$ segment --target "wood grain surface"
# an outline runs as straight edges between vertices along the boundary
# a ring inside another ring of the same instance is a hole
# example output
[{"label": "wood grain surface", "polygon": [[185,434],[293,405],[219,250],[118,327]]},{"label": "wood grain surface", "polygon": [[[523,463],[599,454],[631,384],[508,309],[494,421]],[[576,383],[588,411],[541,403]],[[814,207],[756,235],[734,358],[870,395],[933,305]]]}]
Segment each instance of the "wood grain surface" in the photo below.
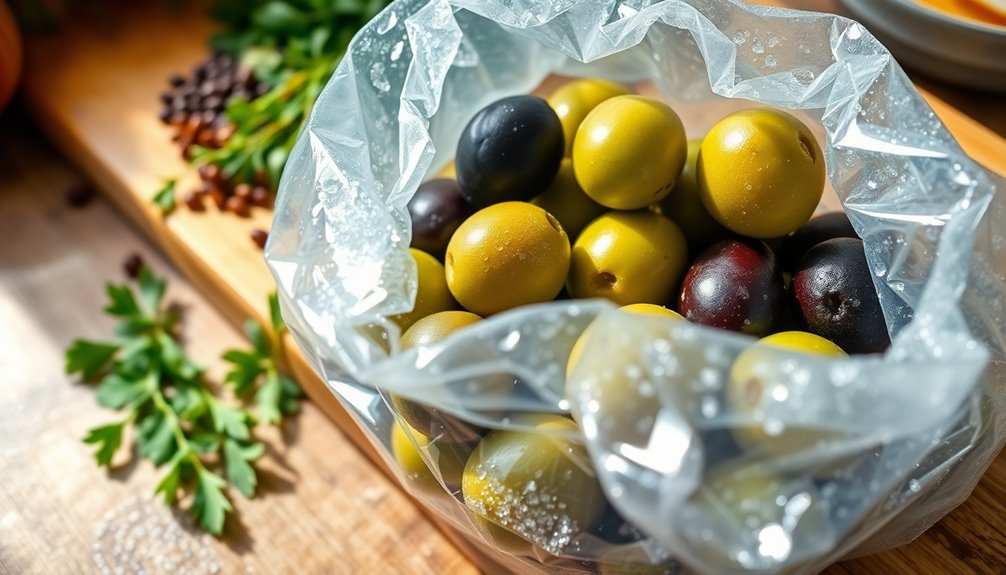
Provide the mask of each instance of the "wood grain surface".
[{"label": "wood grain surface", "polygon": [[[93,387],[63,376],[63,351],[73,337],[104,338],[113,326],[103,313],[105,281],[125,281],[121,264],[130,253],[139,253],[152,268],[169,279],[168,298],[183,305],[187,345],[196,360],[209,365],[217,380],[223,374],[219,354],[227,347],[247,346],[239,332],[121,214],[100,197],[83,209],[70,209],[65,200],[66,189],[82,180],[27,124],[14,121],[15,110],[0,121],[0,226],[7,238],[0,247],[0,506],[0,573],[22,574],[93,573],[100,561],[114,573],[117,566],[132,574],[144,548],[162,557],[176,556],[180,572],[219,573],[476,573],[465,558],[373,464],[310,402],[280,430],[267,428],[263,436],[270,448],[261,463],[259,494],[253,501],[234,496],[237,513],[220,540],[200,534],[185,514],[174,516],[158,501],[148,500],[159,478],[150,463],[119,456],[117,467],[108,473],[97,468],[82,438],[90,427],[115,420],[115,414],[96,406]],[[126,549],[114,550],[115,542],[131,540],[137,548],[130,563]],[[148,563],[152,573],[173,572]]]},{"label": "wood grain surface", "polygon": [[[164,221],[150,205],[149,198],[165,177],[179,177],[182,192],[195,184],[195,176],[179,159],[156,115],[159,94],[169,73],[187,70],[205,54],[204,39],[212,29],[197,11],[163,11],[160,3],[119,3],[122,10],[81,17],[59,35],[30,39],[23,97],[39,124],[58,146],[180,269],[234,326],[249,316],[261,318],[271,282],[258,250],[247,237],[253,227],[268,227],[269,213],[257,210],[249,220],[211,210],[199,215],[183,209]],[[894,551],[832,567],[829,573],[1006,573],[1004,538],[998,532],[1003,505],[996,504],[1006,493],[1006,470],[999,458],[971,500],[914,544]],[[383,465],[356,426],[298,354],[292,358],[300,380],[319,409],[331,417],[348,438],[317,419],[311,420],[311,433],[332,435],[323,456],[310,442],[300,441],[288,450],[308,462],[329,457],[334,469],[365,467],[358,483],[338,482],[339,497],[360,500],[370,488],[392,489],[392,480],[376,472],[350,445],[355,444],[379,467]],[[930,101],[967,151],[979,162],[1006,174],[1006,142],[980,124],[932,97]],[[299,564],[312,541],[324,541],[320,556],[342,554],[334,572],[372,572],[362,553],[348,557],[336,547],[355,540],[350,532],[318,529],[300,536],[306,542],[289,548],[289,565]],[[387,517],[403,517],[401,549],[417,552],[419,543],[407,541],[405,530],[431,531],[406,498],[397,493],[383,500],[380,508],[367,515],[378,530],[388,528]],[[254,523],[297,523],[296,513],[267,509],[272,496],[246,505],[264,506]],[[65,308],[79,323],[48,328],[67,340],[70,327],[78,328],[72,335],[93,333],[92,319],[74,306]],[[9,549],[43,549],[44,541],[9,543],[0,539],[0,569],[6,564]],[[826,8],[835,4],[828,0],[780,0],[766,3]],[[453,550],[443,551],[449,574],[466,568]],[[117,269],[115,263],[92,268],[97,286]],[[97,419],[93,408],[80,400],[73,411],[92,423]],[[43,532],[54,530],[58,520],[31,518],[31,525]],[[319,477],[296,477],[291,497],[301,499],[301,484]],[[1006,134],[1006,118],[992,113],[987,121]],[[382,572],[416,572],[416,567],[398,562]],[[37,310],[36,300],[17,300],[10,307]],[[319,411],[308,408],[298,425],[302,430]],[[32,193],[21,199],[24,215],[31,211]],[[39,197],[43,214],[56,209]],[[106,247],[119,245],[113,240],[92,238]],[[315,503],[308,496],[298,504],[310,509]],[[8,247],[0,248],[0,262],[5,262]],[[46,475],[46,468],[33,467],[32,473]],[[344,513],[332,503],[328,513]],[[324,476],[322,469],[311,468],[308,472]],[[51,344],[49,353],[58,353],[59,345]],[[95,470],[81,464],[80,474]],[[0,530],[6,524],[0,506]],[[438,549],[442,538],[430,537]],[[95,515],[93,506],[83,517]],[[87,391],[71,388],[88,398]],[[79,456],[87,451],[75,445]]]}]

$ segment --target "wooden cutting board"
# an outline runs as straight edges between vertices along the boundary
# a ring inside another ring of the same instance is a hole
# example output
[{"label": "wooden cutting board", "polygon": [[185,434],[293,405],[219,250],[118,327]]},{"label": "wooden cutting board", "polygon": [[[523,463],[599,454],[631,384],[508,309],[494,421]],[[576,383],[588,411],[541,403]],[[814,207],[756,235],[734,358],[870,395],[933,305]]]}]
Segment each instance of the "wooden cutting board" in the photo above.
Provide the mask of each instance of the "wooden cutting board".
[{"label": "wooden cutting board", "polygon": [[[169,141],[169,131],[157,119],[159,93],[167,87],[166,78],[173,73],[186,71],[206,55],[205,41],[213,26],[196,10],[167,10],[162,3],[117,2],[114,7],[73,18],[59,34],[29,37],[23,96],[34,117],[56,146],[81,167],[135,224],[148,235],[236,326],[248,318],[265,319],[266,294],[274,288],[260,251],[248,237],[253,228],[269,229],[270,213],[256,208],[246,220],[211,208],[204,213],[193,213],[183,207],[166,220],[151,205],[150,198],[166,178],[178,178],[181,193],[194,188],[198,180]],[[990,502],[957,521],[957,512],[913,545],[877,556],[833,567],[832,573],[944,573],[989,569],[988,573],[1006,573],[1006,561],[982,558],[1003,554],[1003,537],[998,534],[998,520],[1005,508],[997,503],[1006,493],[1006,466],[996,464],[983,484]],[[1006,141],[939,100],[930,97],[931,104],[972,157],[1001,174],[1006,174]],[[385,465],[352,419],[310,369],[300,354],[293,350],[290,359],[299,380],[313,401],[383,470]],[[469,544],[454,535],[452,539],[486,572],[498,571]],[[961,557],[961,545],[974,551]]]}]

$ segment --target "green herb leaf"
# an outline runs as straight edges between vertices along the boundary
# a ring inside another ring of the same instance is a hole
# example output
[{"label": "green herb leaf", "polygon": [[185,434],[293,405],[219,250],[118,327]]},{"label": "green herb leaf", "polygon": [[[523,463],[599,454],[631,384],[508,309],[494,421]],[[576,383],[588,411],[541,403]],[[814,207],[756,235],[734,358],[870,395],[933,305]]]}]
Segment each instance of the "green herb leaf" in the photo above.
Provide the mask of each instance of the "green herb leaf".
[{"label": "green herb leaf", "polygon": [[171,407],[178,415],[179,418],[186,421],[195,421],[206,413],[209,409],[206,397],[202,390],[201,386],[195,383],[187,383],[176,386],[174,393],[168,400]]},{"label": "green herb leaf", "polygon": [[205,455],[218,451],[221,444],[221,440],[216,434],[207,432],[200,432],[193,435],[188,439],[191,446],[197,453]]},{"label": "green herb leaf", "polygon": [[365,9],[365,5],[363,0],[333,0],[333,8],[336,13],[342,15],[359,16]]},{"label": "green herb leaf", "polygon": [[142,266],[138,273],[138,282],[141,298],[143,302],[146,314],[150,316],[156,316],[160,308],[163,297],[166,290],[166,280],[154,276],[146,266]]},{"label": "green herb leaf", "polygon": [[257,353],[247,352],[240,350],[229,350],[223,355],[223,359],[231,363],[232,367],[225,376],[225,382],[231,384],[236,395],[245,397],[254,387],[255,382],[265,370],[262,364],[261,358]]},{"label": "green herb leaf", "polygon": [[[128,366],[125,371],[136,370],[139,365],[149,365],[149,357],[152,346],[152,339],[148,334],[140,333],[133,336],[123,342],[118,359],[118,364],[124,364]],[[144,371],[148,368],[144,367],[145,368],[139,371]]]},{"label": "green herb leaf", "polygon": [[137,449],[140,456],[150,460],[156,466],[160,466],[171,459],[177,452],[178,448],[172,427],[166,416],[159,412],[155,413],[141,420],[137,429]]},{"label": "green herb leaf", "polygon": [[362,15],[362,19],[367,22],[375,17],[387,6],[388,2],[385,0],[367,0],[366,9]]},{"label": "green herb leaf", "polygon": [[265,167],[271,183],[274,188],[278,188],[282,172],[289,157],[290,150],[284,146],[277,146],[269,149],[265,157]]},{"label": "green herb leaf", "polygon": [[213,421],[214,428],[216,432],[225,434],[231,438],[241,440],[247,440],[250,436],[248,424],[250,418],[248,413],[242,409],[234,408],[214,401],[210,406],[210,410]]},{"label": "green herb leaf", "polygon": [[263,328],[258,322],[248,319],[244,325],[244,330],[246,335],[257,353],[263,357],[269,357],[271,350],[271,343],[268,336]]},{"label": "green herb leaf", "polygon": [[185,381],[190,381],[196,379],[205,369],[192,361],[174,338],[164,332],[160,332],[157,337],[157,341],[160,346],[162,360],[169,373],[179,379]]},{"label": "green herb leaf", "polygon": [[293,380],[281,374],[280,373],[279,378],[281,384],[280,409],[283,413],[289,415],[298,413],[300,401],[304,394],[300,386]]},{"label": "green herb leaf", "polygon": [[282,316],[277,293],[275,291],[269,294],[268,298],[271,326],[273,331],[277,336],[283,333],[286,329],[285,321]]},{"label": "green herb leaf", "polygon": [[309,16],[288,3],[276,0],[269,2],[254,12],[252,16],[253,25],[269,32],[289,34],[300,32],[308,28],[311,24]]},{"label": "green herb leaf", "polygon": [[203,527],[212,534],[219,535],[222,531],[226,514],[234,509],[222,489],[227,484],[220,476],[200,466],[197,470],[197,485],[191,510],[192,514]]},{"label": "green herb leaf", "polygon": [[109,301],[104,310],[109,315],[126,318],[135,317],[142,318],[142,312],[137,304],[132,291],[127,285],[111,284],[106,284],[106,289]]},{"label": "green herb leaf", "polygon": [[107,366],[115,355],[123,347],[116,343],[90,341],[90,340],[77,339],[72,342],[71,347],[65,352],[65,372],[69,375],[79,373],[84,380],[90,380]]},{"label": "green herb leaf", "polygon": [[94,456],[98,466],[105,467],[110,466],[112,459],[120,446],[122,442],[122,436],[124,428],[126,422],[119,422],[93,428],[89,430],[88,435],[84,438],[84,442],[88,444],[95,444],[99,448],[95,451]]},{"label": "green herb leaf", "polygon": [[175,503],[181,480],[183,469],[187,456],[184,452],[180,451],[172,458],[165,475],[155,488],[155,494],[161,494],[166,504],[170,506]]},{"label": "green herb leaf", "polygon": [[284,414],[296,413],[299,408],[299,401],[302,395],[302,390],[293,380],[273,370],[269,370],[263,383],[256,394],[256,401],[260,418],[271,425],[280,423]]},{"label": "green herb leaf", "polygon": [[166,216],[173,212],[176,207],[177,199],[176,195],[177,179],[168,179],[152,198],[153,203],[159,208],[162,216]]},{"label": "green herb leaf", "polygon": [[270,424],[275,424],[280,422],[282,418],[282,414],[280,406],[283,391],[282,384],[278,374],[275,370],[269,370],[263,383],[256,394],[256,401],[260,418],[264,421]]},{"label": "green herb leaf", "polygon": [[136,405],[150,397],[150,389],[147,381],[143,380],[129,379],[124,378],[120,373],[112,373],[105,377],[97,388],[96,397],[99,404],[109,409],[120,409],[127,406]]},{"label": "green herb leaf", "polygon": [[261,443],[244,444],[230,439],[225,439],[223,443],[223,453],[227,478],[245,498],[253,498],[257,482],[256,470],[248,463],[261,457],[265,451],[265,446]]},{"label": "green herb leaf", "polygon": [[125,318],[118,326],[115,331],[117,336],[129,339],[137,337],[142,337],[157,328],[157,319],[139,314]]}]

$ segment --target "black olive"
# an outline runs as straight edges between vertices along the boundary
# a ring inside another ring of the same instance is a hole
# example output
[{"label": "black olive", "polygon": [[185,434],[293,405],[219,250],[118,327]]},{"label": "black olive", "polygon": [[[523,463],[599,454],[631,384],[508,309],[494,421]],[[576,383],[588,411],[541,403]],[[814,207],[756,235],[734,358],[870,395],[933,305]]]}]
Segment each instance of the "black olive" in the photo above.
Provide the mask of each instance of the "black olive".
[{"label": "black olive", "polygon": [[809,250],[800,262],[793,278],[792,301],[796,314],[809,331],[828,339],[850,354],[884,352],[891,344],[882,309],[872,279],[872,274],[864,252],[863,242],[857,238],[835,238],[821,243]]},{"label": "black olive", "polygon": [[521,95],[501,99],[489,105],[476,114],[464,130],[459,141],[456,157],[457,180],[463,196],[476,209],[506,201],[527,201],[544,191],[557,174],[564,153],[564,139],[562,126],[558,117],[545,100],[534,96]]}]

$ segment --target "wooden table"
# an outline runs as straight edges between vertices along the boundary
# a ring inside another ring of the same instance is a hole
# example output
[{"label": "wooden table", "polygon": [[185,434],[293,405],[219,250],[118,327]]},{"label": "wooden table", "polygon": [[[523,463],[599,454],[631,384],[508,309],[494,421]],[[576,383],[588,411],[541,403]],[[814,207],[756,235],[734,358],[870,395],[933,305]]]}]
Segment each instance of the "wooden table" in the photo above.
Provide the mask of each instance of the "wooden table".
[{"label": "wooden table", "polygon": [[[167,263],[143,237],[158,237],[162,231],[146,224],[139,231],[102,199],[77,212],[64,203],[65,188],[81,178],[39,138],[33,126],[19,119],[23,110],[13,109],[0,122],[0,228],[8,233],[0,250],[0,352],[0,573],[92,572],[98,562],[122,561],[109,549],[122,534],[145,550],[130,519],[135,516],[159,528],[181,562],[194,568],[218,566],[222,572],[311,573],[464,573],[476,570],[368,458],[312,404],[280,433],[270,435],[261,495],[253,501],[236,500],[241,529],[232,529],[219,541],[197,534],[183,516],[176,521],[159,503],[147,500],[157,477],[149,465],[126,462],[109,474],[97,469],[80,439],[88,428],[112,416],[94,404],[93,390],[62,376],[62,350],[73,336],[101,337],[111,326],[101,313],[104,281],[121,279],[121,261],[135,250],[171,281],[171,296],[188,306],[188,337],[197,357],[219,372],[216,352],[242,341],[231,325],[250,311],[213,291],[212,304]],[[835,574],[886,573],[1006,573],[1006,538],[1000,535],[1006,490],[1006,459],[998,458],[970,500],[911,545],[873,557],[845,562],[827,571]],[[969,93],[926,81],[925,86],[1006,136],[1006,117],[998,96]],[[122,185],[155,187],[159,178],[176,172],[128,172],[129,161],[113,172],[84,160],[84,170],[106,188]],[[201,226],[223,225],[222,234],[245,234],[247,226],[232,218],[181,214],[171,222],[173,234],[199,234]],[[138,162],[163,149],[164,144],[106,139],[100,145]],[[228,276],[228,288],[255,302],[263,286],[252,284],[260,270]],[[91,115],[82,103],[72,119],[82,125],[98,125],[112,118]],[[79,142],[92,134],[81,132],[59,144],[80,162]],[[831,0],[775,1],[817,9],[835,8]],[[154,122],[142,108],[123,120],[148,126]],[[203,268],[185,266],[184,272],[201,284]],[[145,221],[120,200],[119,205],[133,221]],[[157,160],[175,170],[177,159]],[[178,259],[177,246],[168,245],[170,256]],[[983,128],[965,123],[965,130],[982,132]],[[182,61],[194,61],[199,55],[194,51]],[[944,107],[940,115],[958,113]]]}]

